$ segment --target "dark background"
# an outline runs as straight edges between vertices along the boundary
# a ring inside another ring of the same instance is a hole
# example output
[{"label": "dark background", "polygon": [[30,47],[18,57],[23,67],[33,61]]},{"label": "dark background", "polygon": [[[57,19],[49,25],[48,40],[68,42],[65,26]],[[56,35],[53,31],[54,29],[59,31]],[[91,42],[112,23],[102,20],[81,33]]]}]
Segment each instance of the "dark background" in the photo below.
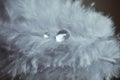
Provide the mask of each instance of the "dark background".
[{"label": "dark background", "polygon": [[[95,2],[95,7],[94,5],[95,9],[96,10],[102,12],[103,12],[104,15],[107,15],[111,17],[114,22],[116,28],[115,31],[116,29],[116,34],[120,34],[120,0],[84,0],[84,4],[88,6],[89,7],[92,2]],[[103,24],[103,26],[104,26],[104,25]]]}]

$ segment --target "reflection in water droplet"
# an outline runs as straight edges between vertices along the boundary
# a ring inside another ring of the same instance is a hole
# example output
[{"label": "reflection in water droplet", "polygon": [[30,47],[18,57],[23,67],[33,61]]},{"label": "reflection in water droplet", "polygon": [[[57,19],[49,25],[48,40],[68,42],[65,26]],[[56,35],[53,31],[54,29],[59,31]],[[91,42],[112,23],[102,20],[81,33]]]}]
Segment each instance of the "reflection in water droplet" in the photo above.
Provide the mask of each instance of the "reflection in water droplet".
[{"label": "reflection in water droplet", "polygon": [[69,35],[68,31],[64,30],[60,30],[57,34],[55,38],[56,38],[56,42],[62,42],[66,40],[70,37],[70,33]]}]

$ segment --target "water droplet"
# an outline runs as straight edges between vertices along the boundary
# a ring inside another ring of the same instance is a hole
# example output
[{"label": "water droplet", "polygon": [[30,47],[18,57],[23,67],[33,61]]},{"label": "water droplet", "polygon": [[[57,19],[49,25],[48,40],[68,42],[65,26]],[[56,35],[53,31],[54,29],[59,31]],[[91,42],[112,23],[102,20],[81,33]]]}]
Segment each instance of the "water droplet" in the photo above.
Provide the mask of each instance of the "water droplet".
[{"label": "water droplet", "polygon": [[45,38],[49,38],[49,33],[47,32],[42,36]]},{"label": "water droplet", "polygon": [[57,33],[56,38],[56,42],[62,42],[68,39],[70,35],[68,32],[69,31],[63,30],[61,30]]}]

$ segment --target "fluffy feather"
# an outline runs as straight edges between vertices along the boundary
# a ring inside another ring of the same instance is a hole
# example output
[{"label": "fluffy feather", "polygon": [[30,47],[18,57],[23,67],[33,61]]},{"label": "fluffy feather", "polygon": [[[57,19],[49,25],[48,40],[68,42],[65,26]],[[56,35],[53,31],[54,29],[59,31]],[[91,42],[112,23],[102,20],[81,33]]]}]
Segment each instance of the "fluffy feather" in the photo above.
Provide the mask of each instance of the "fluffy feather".
[{"label": "fluffy feather", "polygon": [[[0,51],[0,72],[3,76],[8,75],[13,78],[18,75],[20,75],[20,80],[105,80],[103,79],[110,80],[114,76],[118,76],[120,53],[119,45],[117,40],[114,36],[114,30],[113,23],[110,18],[99,13],[91,9],[87,9],[82,6],[82,2],[81,0],[73,2],[70,0],[6,0],[4,3],[6,12],[9,18],[9,21],[4,21],[1,17],[0,28],[0,47],[4,49],[7,52]],[[69,38],[62,42],[57,42],[55,38],[57,34],[60,30],[65,30],[70,34]],[[47,37],[44,36],[47,32]]]}]

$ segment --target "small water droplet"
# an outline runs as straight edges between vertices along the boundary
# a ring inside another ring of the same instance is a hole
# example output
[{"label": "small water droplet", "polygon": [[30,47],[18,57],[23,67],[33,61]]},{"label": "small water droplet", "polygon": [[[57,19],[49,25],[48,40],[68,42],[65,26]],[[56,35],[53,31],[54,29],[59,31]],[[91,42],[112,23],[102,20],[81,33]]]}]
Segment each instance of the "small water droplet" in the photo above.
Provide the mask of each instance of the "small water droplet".
[{"label": "small water droplet", "polygon": [[47,32],[42,36],[45,38],[49,38],[49,33]]}]

